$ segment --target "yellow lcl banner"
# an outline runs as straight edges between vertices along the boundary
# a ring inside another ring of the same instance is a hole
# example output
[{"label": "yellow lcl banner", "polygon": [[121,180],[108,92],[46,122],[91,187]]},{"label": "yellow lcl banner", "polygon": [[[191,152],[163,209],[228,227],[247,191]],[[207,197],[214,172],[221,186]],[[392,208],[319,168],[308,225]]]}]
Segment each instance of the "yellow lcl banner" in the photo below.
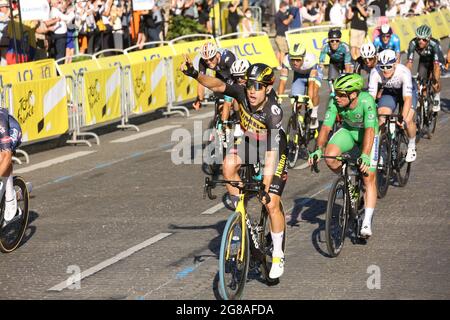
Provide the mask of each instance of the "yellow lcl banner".
[{"label": "yellow lcl banner", "polygon": [[109,68],[88,72],[84,74],[84,101],[85,121],[86,125],[91,125],[105,122],[117,119],[121,117],[120,95],[121,94],[120,77],[120,68]]},{"label": "yellow lcl banner", "polygon": [[40,61],[17,64],[5,66],[0,66],[0,77],[2,78],[3,84],[14,83],[36,80],[45,79],[56,77],[55,60],[51,59],[38,60]]},{"label": "yellow lcl banner", "polygon": [[132,64],[137,63],[154,60],[155,59],[166,58],[170,57],[174,55],[174,53],[171,47],[167,45],[163,46],[153,48],[130,52],[126,54],[128,56],[129,60]]},{"label": "yellow lcl banner", "polygon": [[219,41],[222,48],[227,48],[234,52],[239,59],[247,59],[250,63],[254,63],[263,62],[272,67],[277,67],[279,64],[274,52],[268,36],[266,35],[260,36],[243,38],[224,40]]},{"label": "yellow lcl banner", "polygon": [[131,65],[131,78],[134,101],[134,105],[133,112],[138,114],[152,111],[165,106],[167,103],[167,96],[166,83],[167,79],[164,59],[158,59],[156,60],[152,60],[148,62],[143,62]]},{"label": "yellow lcl banner", "polygon": [[23,141],[31,141],[58,135],[65,133],[68,129],[68,114],[66,94],[66,82],[64,77],[55,77],[55,78],[17,83],[13,84],[12,89],[13,103],[10,111],[18,121],[22,129]]},{"label": "yellow lcl banner", "polygon": [[85,60],[68,64],[59,65],[58,67],[61,71],[61,75],[70,76],[76,78],[79,73],[82,72],[86,72],[93,71],[101,69],[100,68],[96,61],[91,59],[87,59],[89,60]]}]

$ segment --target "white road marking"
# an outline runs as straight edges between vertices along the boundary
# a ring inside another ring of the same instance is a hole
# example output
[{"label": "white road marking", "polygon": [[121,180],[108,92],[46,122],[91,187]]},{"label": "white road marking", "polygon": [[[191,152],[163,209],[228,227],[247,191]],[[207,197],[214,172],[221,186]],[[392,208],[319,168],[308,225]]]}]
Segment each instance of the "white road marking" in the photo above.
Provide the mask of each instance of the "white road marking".
[{"label": "white road marking", "polygon": [[45,161],[23,168],[15,170],[14,169],[14,173],[21,174],[48,167],[53,165],[84,156],[85,156],[93,153],[97,151],[81,151],[55,158],[50,160]]},{"label": "white road marking", "polygon": [[129,136],[114,140],[110,141],[110,143],[122,143],[127,142],[146,137],[152,135],[156,134],[169,130],[181,127],[181,125],[167,125],[165,126],[164,126],[145,131],[140,133],[131,135]]},{"label": "white road marking", "polygon": [[[119,261],[124,259],[133,254],[171,235],[173,233],[161,233],[149,239],[120,253],[117,255],[100,263],[95,266],[88,269],[82,272],[79,281],[96,273],[106,268]],[[50,291],[61,291],[68,287],[73,285],[73,278],[69,277],[68,279],[47,290]]]},{"label": "white road marking", "polygon": [[309,167],[309,165],[307,162],[303,164],[294,168],[294,170],[301,170]]},{"label": "white road marking", "polygon": [[213,214],[218,211],[225,207],[226,206],[222,203],[220,203],[211,208],[201,213],[203,215],[209,215]]},{"label": "white road marking", "polygon": [[208,112],[204,114],[192,117],[189,119],[195,120],[199,120],[207,118],[211,118],[213,117],[215,112],[213,111],[209,112]]}]

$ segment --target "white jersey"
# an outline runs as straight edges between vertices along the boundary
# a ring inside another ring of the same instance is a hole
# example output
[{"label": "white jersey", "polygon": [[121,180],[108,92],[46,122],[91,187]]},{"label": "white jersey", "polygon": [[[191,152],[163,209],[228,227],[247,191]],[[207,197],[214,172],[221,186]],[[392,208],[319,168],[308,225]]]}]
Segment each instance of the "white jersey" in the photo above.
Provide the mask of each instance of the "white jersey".
[{"label": "white jersey", "polygon": [[411,97],[413,89],[412,80],[412,76],[410,70],[405,66],[401,64],[397,64],[395,71],[393,75],[390,79],[385,78],[382,71],[377,67],[372,69],[370,74],[369,81],[369,87],[368,92],[375,98],[377,95],[378,89],[380,83],[383,90],[383,94],[400,95],[404,97]]},{"label": "white jersey", "polygon": [[294,68],[290,61],[290,56],[286,55],[284,60],[283,63],[283,68],[287,69],[296,73],[303,74],[309,74],[317,65],[317,60],[316,56],[312,53],[307,52],[309,53],[306,53],[303,59],[303,63],[301,67],[297,69]]}]

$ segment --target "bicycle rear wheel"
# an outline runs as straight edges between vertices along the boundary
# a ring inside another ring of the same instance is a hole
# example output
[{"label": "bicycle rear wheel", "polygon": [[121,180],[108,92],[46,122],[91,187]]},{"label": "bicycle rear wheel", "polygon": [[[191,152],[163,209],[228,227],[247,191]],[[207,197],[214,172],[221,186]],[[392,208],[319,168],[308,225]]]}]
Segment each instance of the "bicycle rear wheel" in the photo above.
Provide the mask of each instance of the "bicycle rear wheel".
[{"label": "bicycle rear wheel", "polygon": [[420,99],[420,100],[417,107],[416,114],[416,128],[417,126],[416,135],[416,142],[417,144],[420,140],[423,133],[424,119],[424,114],[423,99]]},{"label": "bicycle rear wheel", "polygon": [[349,199],[345,184],[344,177],[340,176],[334,181],[329,195],[325,220],[325,235],[328,253],[332,257],[338,256],[343,247],[347,229],[349,210]]},{"label": "bicycle rear wheel", "polygon": [[[262,247],[261,249],[263,252],[263,259],[261,262],[261,272],[263,277],[268,285],[275,285],[279,283],[279,278],[275,279],[270,278],[269,275],[272,265],[272,258],[273,246],[271,232],[270,223],[270,219],[267,211],[264,205],[261,212],[262,220],[261,226],[265,232],[260,232],[260,243]],[[282,247],[283,253],[285,253],[286,233],[287,229],[286,224],[286,218],[285,220],[284,234],[283,238]],[[285,218],[284,208],[280,201],[281,210]]]},{"label": "bicycle rear wheel", "polygon": [[4,195],[1,201],[0,224],[0,252],[9,253],[15,250],[20,244],[24,235],[28,223],[29,213],[29,196],[26,184],[22,177],[15,176],[13,182],[17,200],[17,210],[16,215],[7,225],[3,227],[4,217],[4,212],[5,200]]},{"label": "bicycle rear wheel", "polygon": [[291,168],[295,167],[298,158],[300,146],[299,143],[300,137],[300,133],[298,129],[298,124],[296,118],[295,120],[295,116],[291,116],[289,120],[287,129],[288,151],[288,167]]},{"label": "bicycle rear wheel", "polygon": [[430,133],[430,138],[432,134],[433,136],[434,134],[436,129],[438,114],[438,112],[432,112],[431,116]]},{"label": "bicycle rear wheel", "polygon": [[406,162],[406,158],[408,146],[408,138],[405,132],[401,131],[398,136],[396,141],[397,145],[397,156],[395,165],[396,171],[397,180],[400,187],[402,187],[406,185],[408,181],[410,173],[411,167],[411,163]]},{"label": "bicycle rear wheel", "polygon": [[[219,293],[224,300],[233,300],[240,299],[242,296],[248,273],[249,268],[250,254],[248,232],[245,233],[245,237],[243,239],[241,215],[234,212],[228,219],[222,236],[219,261]],[[243,260],[241,262],[239,258],[241,253],[243,240],[244,244]]]},{"label": "bicycle rear wheel", "polygon": [[379,157],[377,167],[377,173],[376,177],[377,181],[377,188],[378,198],[383,198],[386,194],[390,183],[390,179],[392,170],[391,163],[391,150],[390,141],[386,133],[381,133],[380,136],[379,150],[378,153]]}]

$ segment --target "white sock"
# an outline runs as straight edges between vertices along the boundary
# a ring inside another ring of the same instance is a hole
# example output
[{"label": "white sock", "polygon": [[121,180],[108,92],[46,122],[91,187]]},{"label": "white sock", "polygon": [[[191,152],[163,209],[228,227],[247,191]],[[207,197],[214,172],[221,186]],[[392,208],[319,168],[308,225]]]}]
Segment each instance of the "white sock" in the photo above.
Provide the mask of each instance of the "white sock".
[{"label": "white sock", "polygon": [[273,243],[273,251],[272,256],[275,257],[284,257],[284,254],[282,250],[282,244],[284,232],[283,230],[282,232],[276,233],[271,232],[271,235]]},{"label": "white sock", "polygon": [[408,148],[415,148],[416,146],[416,137],[412,137],[414,138],[409,138]]},{"label": "white sock", "polygon": [[375,208],[365,208],[365,215],[364,219],[363,224],[364,225],[371,223],[372,217],[373,217],[374,209]]},{"label": "white sock", "polygon": [[439,101],[440,99],[440,92],[436,93],[435,92],[434,99],[434,100]]},{"label": "white sock", "polygon": [[315,106],[312,108],[311,117],[313,118],[317,118],[318,116],[318,110],[319,106]]},{"label": "white sock", "polygon": [[[14,196],[14,195],[13,176],[11,174],[10,176],[6,178],[3,180],[5,184],[6,189],[5,190],[5,200],[8,201],[12,200]],[[6,179],[6,183],[5,181]]]}]

